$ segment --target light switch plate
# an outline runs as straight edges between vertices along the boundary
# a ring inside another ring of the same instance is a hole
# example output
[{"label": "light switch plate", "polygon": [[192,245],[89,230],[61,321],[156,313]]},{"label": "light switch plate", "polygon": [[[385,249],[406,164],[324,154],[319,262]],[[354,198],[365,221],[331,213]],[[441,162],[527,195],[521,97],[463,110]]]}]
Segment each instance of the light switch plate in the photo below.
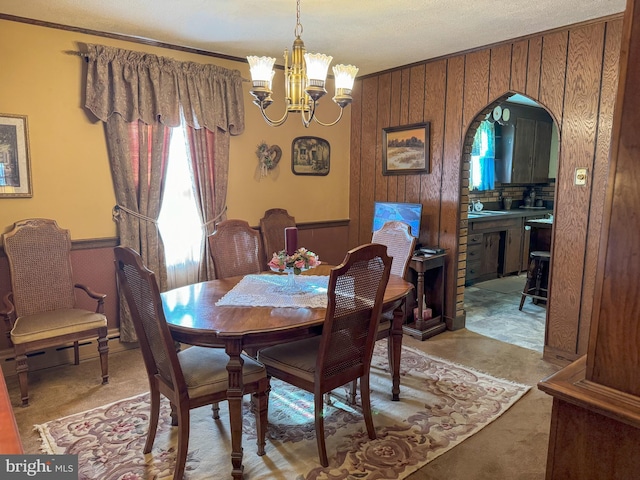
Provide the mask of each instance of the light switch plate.
[{"label": "light switch plate", "polygon": [[578,186],[582,186],[586,185],[587,179],[587,175],[588,169],[586,168],[576,168],[575,171],[574,184]]}]

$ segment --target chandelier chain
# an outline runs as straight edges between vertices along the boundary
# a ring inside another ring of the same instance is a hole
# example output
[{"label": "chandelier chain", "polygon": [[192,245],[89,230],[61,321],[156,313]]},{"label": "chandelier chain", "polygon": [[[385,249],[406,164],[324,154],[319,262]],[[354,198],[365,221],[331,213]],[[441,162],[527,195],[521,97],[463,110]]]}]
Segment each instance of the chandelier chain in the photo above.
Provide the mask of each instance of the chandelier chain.
[{"label": "chandelier chain", "polygon": [[303,27],[300,21],[300,0],[297,0],[296,17],[296,26],[294,30],[294,35],[297,37],[301,37],[303,32]]}]

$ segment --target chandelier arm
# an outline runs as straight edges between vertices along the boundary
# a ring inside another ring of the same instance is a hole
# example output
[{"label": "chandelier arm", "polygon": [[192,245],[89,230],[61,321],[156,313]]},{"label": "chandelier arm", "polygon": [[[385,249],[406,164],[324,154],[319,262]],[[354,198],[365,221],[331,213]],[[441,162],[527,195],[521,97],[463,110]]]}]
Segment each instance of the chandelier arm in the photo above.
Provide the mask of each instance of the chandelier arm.
[{"label": "chandelier arm", "polygon": [[317,123],[321,125],[326,127],[336,125],[341,119],[343,115],[344,109],[343,107],[340,107],[340,112],[338,118],[334,121],[330,123],[324,123],[319,120],[318,120],[317,116],[314,116],[313,119]]},{"label": "chandelier arm", "polygon": [[285,109],[285,112],[283,116],[278,120],[273,120],[268,117],[261,103],[256,103],[256,104],[259,108],[262,115],[264,119],[269,125],[273,127],[277,127],[283,125],[286,121],[288,117],[289,111],[288,109]]},{"label": "chandelier arm", "polygon": [[301,115],[301,119],[304,127],[307,128],[309,127],[315,116],[316,102],[311,99],[310,104],[311,108],[307,117],[303,109],[300,113]]}]

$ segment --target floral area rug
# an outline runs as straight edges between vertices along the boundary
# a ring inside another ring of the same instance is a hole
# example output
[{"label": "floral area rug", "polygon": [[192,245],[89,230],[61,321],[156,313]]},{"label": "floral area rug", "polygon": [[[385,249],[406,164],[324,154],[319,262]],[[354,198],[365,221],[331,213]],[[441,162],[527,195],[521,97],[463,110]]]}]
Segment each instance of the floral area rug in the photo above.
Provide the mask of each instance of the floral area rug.
[{"label": "floral area rug", "polygon": [[[527,392],[531,387],[490,376],[403,346],[402,354],[400,402],[390,401],[391,384],[384,342],[377,342],[371,373],[371,395],[377,439],[369,440],[359,407],[349,407],[337,397],[324,410],[327,448],[330,464],[326,469],[319,464],[314,429],[313,396],[272,378],[269,408],[269,427],[265,456],[256,455],[255,417],[249,411],[249,396],[245,397],[243,437],[245,479],[329,480],[350,479],[402,479],[480,430],[497,418]],[[171,478],[174,470],[178,428],[170,425],[170,404],[163,398],[157,435],[152,452],[146,456],[142,452],[146,437],[149,411],[148,393],[35,426],[41,434],[44,452],[51,454],[79,454],[79,479],[122,480]],[[220,420],[212,420],[210,406],[192,410],[189,449],[185,478],[191,480],[231,478],[230,439],[227,404],[220,403]]]}]

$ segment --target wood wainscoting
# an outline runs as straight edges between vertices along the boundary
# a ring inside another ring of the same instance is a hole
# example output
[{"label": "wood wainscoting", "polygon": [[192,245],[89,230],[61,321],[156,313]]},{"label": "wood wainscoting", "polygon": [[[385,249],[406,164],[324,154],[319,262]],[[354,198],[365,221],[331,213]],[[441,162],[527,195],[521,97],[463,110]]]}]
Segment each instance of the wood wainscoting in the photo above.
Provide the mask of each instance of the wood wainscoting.
[{"label": "wood wainscoting", "polygon": [[[113,249],[118,243],[118,238],[72,240],[72,265],[75,281],[91,286],[93,290],[108,294],[105,300],[105,314],[108,321],[110,353],[137,346],[119,342],[119,312]],[[347,251],[349,220],[329,220],[331,221],[307,222],[298,224],[299,234],[299,244],[317,253],[322,261],[336,266],[343,261]],[[70,349],[71,345],[62,346],[29,354],[29,368],[35,370],[73,362],[73,355]],[[4,321],[0,318],[0,366],[5,375],[16,375],[13,358],[14,352],[10,345]],[[10,291],[10,281],[7,258],[2,247],[0,247],[0,300]],[[98,354],[95,341],[88,340],[82,343],[80,350],[80,359],[95,358]],[[91,310],[96,305],[83,305],[83,295],[78,295],[78,303]]]}]

